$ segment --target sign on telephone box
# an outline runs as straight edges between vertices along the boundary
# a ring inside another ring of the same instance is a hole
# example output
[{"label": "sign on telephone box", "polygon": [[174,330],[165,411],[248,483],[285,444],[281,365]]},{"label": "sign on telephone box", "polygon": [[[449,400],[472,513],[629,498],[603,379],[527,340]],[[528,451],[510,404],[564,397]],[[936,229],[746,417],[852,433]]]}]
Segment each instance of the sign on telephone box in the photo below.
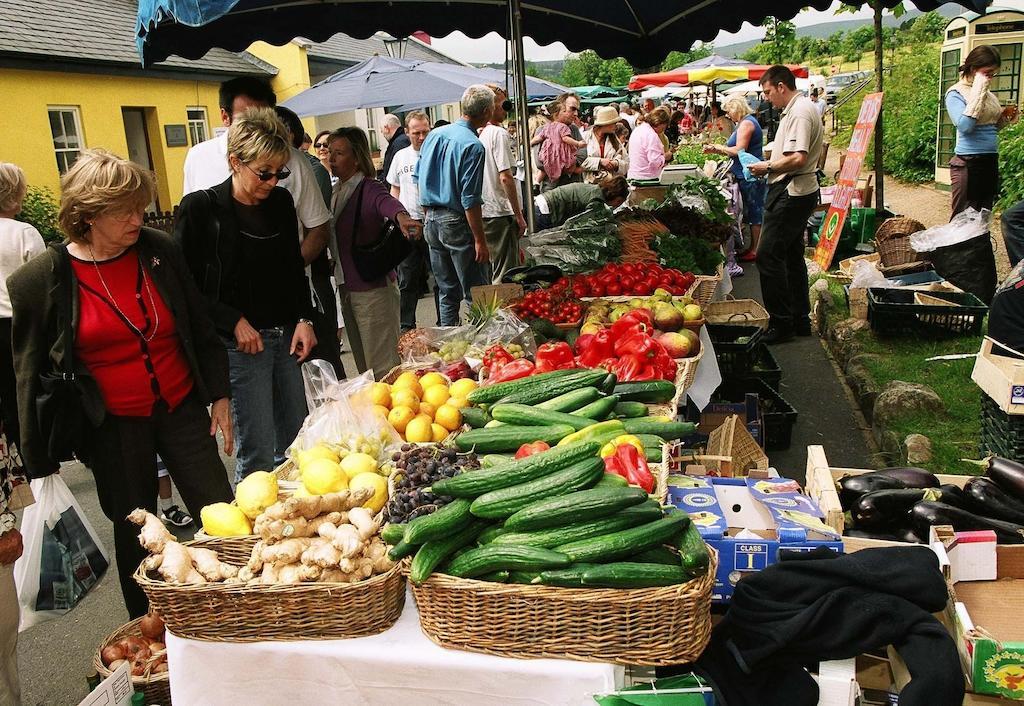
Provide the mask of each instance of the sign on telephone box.
[{"label": "sign on telephone box", "polygon": [[814,260],[824,270],[828,270],[836,251],[856,188],[863,161],[871,142],[871,137],[881,109],[883,93],[879,92],[866,95],[863,100],[857,122],[854,128],[846,156],[830,206],[825,216],[815,254]]}]

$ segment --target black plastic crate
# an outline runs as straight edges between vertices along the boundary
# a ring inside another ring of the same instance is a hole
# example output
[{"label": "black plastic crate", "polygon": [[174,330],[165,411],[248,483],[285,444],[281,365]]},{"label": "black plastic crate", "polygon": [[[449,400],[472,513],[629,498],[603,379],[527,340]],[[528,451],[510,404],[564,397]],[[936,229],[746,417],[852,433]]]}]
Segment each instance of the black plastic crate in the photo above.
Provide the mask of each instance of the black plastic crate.
[{"label": "black plastic crate", "polygon": [[980,446],[982,455],[993,454],[1019,461],[1024,461],[1024,415],[1011,415],[1002,410],[988,395],[981,392],[981,423]]},{"label": "black plastic crate", "polygon": [[[924,292],[902,289],[870,288],[868,292],[868,320],[873,331],[881,336],[912,336],[936,339],[980,334],[984,317],[988,310],[987,306],[970,292]],[[945,301],[948,305],[914,303],[917,294]]]},{"label": "black plastic crate", "polygon": [[723,383],[716,394],[728,401],[742,400],[746,395],[752,393],[758,395],[760,412],[763,421],[764,441],[764,450],[769,451],[785,450],[790,447],[793,428],[799,415],[796,409],[764,381],[756,378],[745,380],[733,379]]},{"label": "black plastic crate", "polygon": [[729,324],[708,324],[704,325],[712,342],[721,371],[729,370],[733,375],[745,375],[750,373],[755,363],[755,350],[758,345],[763,334],[763,329],[758,326],[737,325]]}]

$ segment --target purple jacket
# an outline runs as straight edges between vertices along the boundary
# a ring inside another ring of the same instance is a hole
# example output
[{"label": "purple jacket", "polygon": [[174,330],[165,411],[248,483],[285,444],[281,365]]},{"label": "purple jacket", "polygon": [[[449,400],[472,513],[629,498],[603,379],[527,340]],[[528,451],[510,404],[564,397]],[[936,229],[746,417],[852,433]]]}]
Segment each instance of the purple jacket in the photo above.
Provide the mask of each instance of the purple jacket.
[{"label": "purple jacket", "polygon": [[362,191],[362,199],[359,230],[355,241],[359,243],[369,243],[379,238],[384,219],[395,219],[399,213],[406,212],[404,206],[388,192],[385,186],[370,177],[365,177],[349,199],[337,220],[335,227],[340,259],[345,281],[343,287],[349,291],[366,291],[385,286],[393,275],[370,282],[363,280],[356,269],[352,257],[352,235],[356,218],[356,205]]}]

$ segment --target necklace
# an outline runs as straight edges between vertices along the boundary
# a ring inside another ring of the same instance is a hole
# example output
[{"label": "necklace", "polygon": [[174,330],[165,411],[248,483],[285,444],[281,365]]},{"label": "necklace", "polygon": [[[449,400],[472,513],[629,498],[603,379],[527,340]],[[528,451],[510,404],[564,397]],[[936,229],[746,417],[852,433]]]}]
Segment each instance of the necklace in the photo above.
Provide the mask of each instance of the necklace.
[{"label": "necklace", "polygon": [[142,277],[146,292],[149,298],[151,308],[154,312],[155,322],[152,332],[148,337],[128,318],[118,305],[104,279],[96,261],[91,245],[89,244],[89,252],[98,277],[104,289],[111,304],[126,324],[134,331],[147,343],[152,341],[155,337],[159,329],[160,320],[159,315],[159,311],[155,304],[155,302],[145,270],[142,266],[140,260],[139,266],[142,271]]}]

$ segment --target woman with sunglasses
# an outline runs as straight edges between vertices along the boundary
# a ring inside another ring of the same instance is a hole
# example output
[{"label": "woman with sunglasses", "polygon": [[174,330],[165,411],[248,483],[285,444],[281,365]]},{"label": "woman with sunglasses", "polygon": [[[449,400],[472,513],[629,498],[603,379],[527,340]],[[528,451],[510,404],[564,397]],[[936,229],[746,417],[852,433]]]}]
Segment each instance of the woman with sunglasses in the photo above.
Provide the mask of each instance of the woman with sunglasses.
[{"label": "woman with sunglasses", "polygon": [[276,185],[290,174],[284,166],[289,160],[289,134],[272,109],[251,108],[233,122],[228,132],[228,160],[232,175],[219,186],[187,195],[179,207],[175,228],[190,269],[208,303],[211,315],[228,349],[234,423],[237,439],[235,482],[256,470],[270,470],[284,460],[284,452],[294,439],[307,413],[300,366],[317,344],[311,320],[312,308],[298,240],[296,213],[290,193]]},{"label": "woman with sunglasses", "polygon": [[313,146],[317,158],[330,175],[332,188],[337,183],[338,179],[333,173],[330,166],[329,139],[331,132],[330,130],[325,130],[318,133],[314,141]]}]

